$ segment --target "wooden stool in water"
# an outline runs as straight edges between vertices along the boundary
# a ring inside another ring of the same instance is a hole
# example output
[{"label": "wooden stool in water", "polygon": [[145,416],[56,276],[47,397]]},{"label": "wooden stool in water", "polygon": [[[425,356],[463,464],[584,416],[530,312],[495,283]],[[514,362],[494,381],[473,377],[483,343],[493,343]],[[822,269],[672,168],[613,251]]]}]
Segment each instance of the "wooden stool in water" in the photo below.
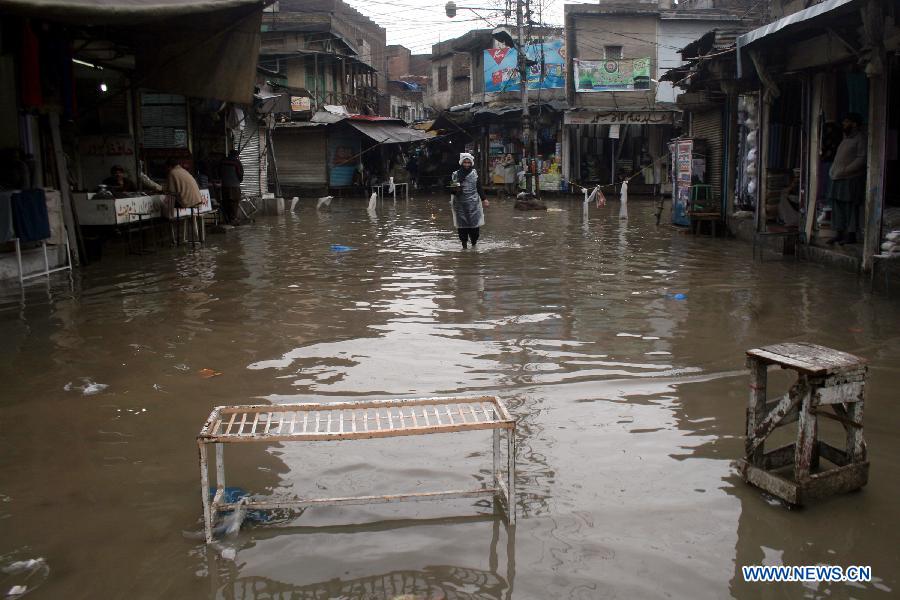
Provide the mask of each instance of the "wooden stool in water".
[{"label": "wooden stool in water", "polygon": [[[197,438],[200,454],[201,483],[206,541],[213,542],[213,524],[217,511],[302,508],[313,506],[375,504],[397,501],[484,497],[499,497],[505,502],[508,522],[515,525],[515,422],[502,401],[495,396],[481,396],[324,403],[318,404],[222,406],[213,410]],[[224,445],[230,443],[360,440],[364,439],[470,431],[493,430],[493,474],[491,486],[472,490],[437,491],[375,496],[324,498],[245,499],[229,503],[225,498]],[[216,491],[210,500],[207,446],[214,444],[216,459]],[[507,456],[506,483],[501,474],[501,430],[506,430]]]},{"label": "wooden stool in water", "polygon": [[[750,398],[747,418],[746,455],[734,464],[745,481],[793,505],[801,505],[808,500],[859,489],[867,483],[869,464],[867,460],[862,424],[867,370],[867,360],[849,354],[809,343],[783,343],[747,351],[747,362],[750,372]],[[797,381],[783,397],[768,401],[766,396],[767,370],[772,364],[797,372]],[[841,422],[846,436],[846,449],[842,450],[818,439],[818,416]],[[764,446],[767,438],[778,428],[798,421],[796,442],[765,452]],[[830,468],[822,467],[821,458],[835,465]]]}]

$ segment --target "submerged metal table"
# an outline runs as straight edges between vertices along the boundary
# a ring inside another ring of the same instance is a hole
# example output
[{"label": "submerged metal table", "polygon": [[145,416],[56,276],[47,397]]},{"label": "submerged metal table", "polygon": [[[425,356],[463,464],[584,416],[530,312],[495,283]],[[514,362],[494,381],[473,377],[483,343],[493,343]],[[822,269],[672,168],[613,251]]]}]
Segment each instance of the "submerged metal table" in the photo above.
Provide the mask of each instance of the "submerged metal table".
[{"label": "submerged metal table", "polygon": [[[314,404],[221,406],[213,410],[197,437],[200,455],[201,484],[206,541],[213,542],[213,524],[217,512],[239,508],[254,509],[279,509],[329,505],[376,504],[397,501],[484,497],[500,496],[505,503],[508,520],[515,524],[515,422],[501,400],[493,396],[387,400]],[[458,432],[493,429],[493,486],[476,489],[409,493],[388,495],[327,498],[277,498],[230,503],[225,501],[224,443],[311,442],[353,440]],[[208,444],[215,444],[216,464],[216,492],[210,500],[208,453]],[[505,484],[501,472],[501,430],[506,430],[507,464]]]}]

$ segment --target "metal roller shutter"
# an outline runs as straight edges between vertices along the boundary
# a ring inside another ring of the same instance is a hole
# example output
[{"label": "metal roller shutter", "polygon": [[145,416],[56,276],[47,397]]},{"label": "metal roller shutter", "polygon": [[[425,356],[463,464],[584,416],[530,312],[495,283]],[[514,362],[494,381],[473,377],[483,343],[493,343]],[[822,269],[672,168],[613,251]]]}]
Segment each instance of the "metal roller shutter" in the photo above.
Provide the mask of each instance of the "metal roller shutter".
[{"label": "metal roller shutter", "polygon": [[722,125],[722,111],[718,109],[708,111],[692,113],[691,124],[691,138],[706,140],[707,150],[706,165],[707,181],[712,187],[714,196],[718,199],[722,199],[723,150],[724,146],[724,135]]},{"label": "metal roller shutter", "polygon": [[309,128],[284,128],[274,130],[274,151],[277,163],[278,173],[281,185],[310,186],[327,186],[327,153],[326,134],[323,128],[316,130]]},{"label": "metal roller shutter", "polygon": [[241,153],[241,163],[244,167],[244,179],[241,183],[241,191],[247,194],[257,195],[266,191],[263,184],[266,180],[266,157],[264,152],[265,148],[265,129],[249,120],[237,140]]}]

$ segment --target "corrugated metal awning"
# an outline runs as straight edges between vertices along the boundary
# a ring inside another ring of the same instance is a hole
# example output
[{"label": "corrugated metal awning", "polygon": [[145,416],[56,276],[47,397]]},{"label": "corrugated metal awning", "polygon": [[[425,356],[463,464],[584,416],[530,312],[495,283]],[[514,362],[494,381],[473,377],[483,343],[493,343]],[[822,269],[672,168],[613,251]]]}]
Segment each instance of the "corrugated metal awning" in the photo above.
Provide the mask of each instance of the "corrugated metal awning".
[{"label": "corrugated metal awning", "polygon": [[806,9],[799,11],[742,35],[737,38],[737,45],[739,49],[791,26],[803,23],[837,9],[841,7],[857,1],[858,0],[826,0],[826,1]]},{"label": "corrugated metal awning", "polygon": [[394,123],[347,120],[347,123],[372,139],[380,143],[402,143],[422,141],[430,138],[424,132]]}]

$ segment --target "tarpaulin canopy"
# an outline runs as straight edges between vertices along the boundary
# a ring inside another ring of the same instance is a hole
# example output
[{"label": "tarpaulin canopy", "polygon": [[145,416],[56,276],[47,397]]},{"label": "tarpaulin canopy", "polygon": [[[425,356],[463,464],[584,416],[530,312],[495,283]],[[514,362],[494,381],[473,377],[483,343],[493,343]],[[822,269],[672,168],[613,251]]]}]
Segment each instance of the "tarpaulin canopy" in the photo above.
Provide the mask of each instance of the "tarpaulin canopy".
[{"label": "tarpaulin canopy", "polygon": [[279,94],[268,92],[260,92],[253,95],[256,101],[256,109],[258,114],[264,115],[274,113],[291,113],[291,98],[290,94]]},{"label": "tarpaulin canopy", "polygon": [[136,57],[136,86],[189,96],[251,104],[260,40],[260,29],[264,0],[209,0],[194,2],[179,0],[0,0],[0,15],[13,15],[77,26],[82,30],[99,27],[94,36],[108,38],[131,49]]},{"label": "tarpaulin canopy", "polygon": [[428,139],[430,136],[421,131],[410,128],[395,121],[360,121],[347,119],[346,122],[361,132],[377,142],[382,143],[402,143],[422,141]]}]

